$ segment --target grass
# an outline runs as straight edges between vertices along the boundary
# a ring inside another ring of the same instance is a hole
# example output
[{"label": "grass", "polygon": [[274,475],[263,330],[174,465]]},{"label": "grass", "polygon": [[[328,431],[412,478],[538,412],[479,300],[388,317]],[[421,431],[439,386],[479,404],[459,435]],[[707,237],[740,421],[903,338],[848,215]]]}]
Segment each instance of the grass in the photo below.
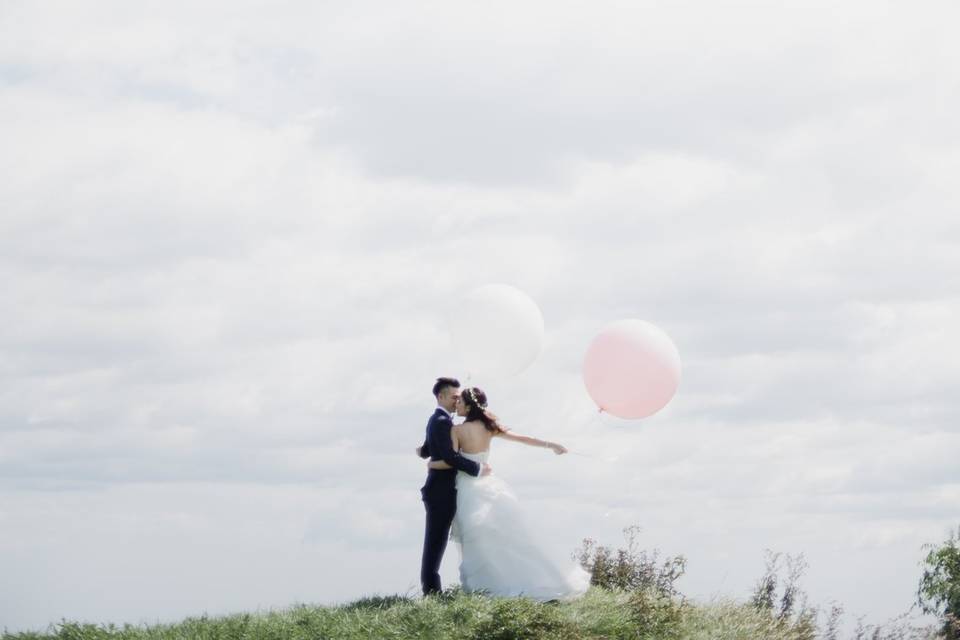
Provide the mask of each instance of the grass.
[{"label": "grass", "polygon": [[520,598],[494,598],[452,590],[440,596],[425,599],[400,596],[369,597],[341,606],[329,607],[298,604],[290,608],[256,615],[245,613],[216,617],[188,618],[178,623],[147,626],[83,624],[64,620],[49,627],[46,632],[3,633],[2,640],[104,640],[108,639],[151,640],[358,640],[362,639],[487,640],[613,640],[617,639],[710,640],[813,640],[813,630],[807,626],[778,621],[776,617],[747,603],[728,601],[696,604],[652,590],[612,590],[594,586],[582,599],[567,603],[542,603]]},{"label": "grass", "polygon": [[[298,604],[286,609],[211,617],[206,614],[171,624],[141,625],[88,624],[62,620],[42,632],[3,633],[0,640],[354,640],[364,639],[394,640],[839,640],[839,622],[843,608],[835,603],[827,613],[809,605],[798,583],[806,565],[803,556],[785,556],[787,576],[781,576],[783,555],[767,551],[767,567],[751,598],[744,601],[719,599],[706,603],[691,602],[676,589],[675,581],[685,573],[686,561],[683,556],[661,558],[659,551],[647,552],[637,545],[638,526],[624,528],[626,546],[615,549],[586,538],[574,557],[591,573],[593,585],[584,597],[571,602],[542,603],[523,598],[502,598],[464,593],[457,587],[426,599],[397,595],[367,597],[338,607]],[[883,626],[863,626],[861,621],[850,640],[930,640],[938,637],[935,627],[915,625],[906,613]]]}]

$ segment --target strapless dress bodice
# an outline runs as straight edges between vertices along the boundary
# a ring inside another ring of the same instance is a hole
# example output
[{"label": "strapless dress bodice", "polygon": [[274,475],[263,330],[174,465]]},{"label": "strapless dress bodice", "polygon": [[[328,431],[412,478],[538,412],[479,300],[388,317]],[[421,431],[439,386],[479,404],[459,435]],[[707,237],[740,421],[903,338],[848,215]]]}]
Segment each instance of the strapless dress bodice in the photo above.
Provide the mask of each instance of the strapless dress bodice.
[{"label": "strapless dress bodice", "polygon": [[461,451],[460,454],[463,457],[471,460],[481,464],[486,463],[488,460],[490,451],[489,449],[484,451],[476,453],[468,453]]}]

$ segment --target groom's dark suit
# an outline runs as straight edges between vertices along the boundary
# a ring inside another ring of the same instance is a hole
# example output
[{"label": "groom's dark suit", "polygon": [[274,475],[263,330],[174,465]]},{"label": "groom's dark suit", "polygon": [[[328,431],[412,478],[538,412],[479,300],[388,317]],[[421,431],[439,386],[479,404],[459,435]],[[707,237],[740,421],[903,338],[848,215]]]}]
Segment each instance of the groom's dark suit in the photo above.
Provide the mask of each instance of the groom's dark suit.
[{"label": "groom's dark suit", "polygon": [[421,571],[421,581],[424,595],[441,591],[439,568],[445,550],[456,508],[456,496],[455,477],[458,469],[477,477],[480,473],[480,465],[453,451],[451,437],[452,420],[445,410],[439,407],[429,420],[426,429],[426,436],[420,455],[424,458],[429,457],[433,460],[444,460],[454,469],[429,469],[425,485],[420,489],[426,512],[426,521]]}]

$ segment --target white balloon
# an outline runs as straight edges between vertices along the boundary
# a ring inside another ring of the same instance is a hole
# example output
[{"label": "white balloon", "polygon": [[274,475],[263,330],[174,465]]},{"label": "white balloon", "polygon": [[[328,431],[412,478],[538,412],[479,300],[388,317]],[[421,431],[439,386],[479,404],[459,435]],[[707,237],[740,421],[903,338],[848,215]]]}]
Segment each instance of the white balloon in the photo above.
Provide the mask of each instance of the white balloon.
[{"label": "white balloon", "polygon": [[529,296],[512,286],[501,284],[488,284],[472,290],[456,303],[449,318],[451,334],[455,348],[462,358],[468,374],[501,377],[515,375],[528,368],[541,352],[544,338],[544,320],[539,308]]}]

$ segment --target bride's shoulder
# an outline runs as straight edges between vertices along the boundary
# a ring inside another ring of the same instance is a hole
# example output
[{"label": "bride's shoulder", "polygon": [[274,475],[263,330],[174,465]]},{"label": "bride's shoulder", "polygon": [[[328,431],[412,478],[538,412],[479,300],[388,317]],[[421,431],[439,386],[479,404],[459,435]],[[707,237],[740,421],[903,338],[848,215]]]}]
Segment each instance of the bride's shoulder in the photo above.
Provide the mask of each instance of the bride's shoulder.
[{"label": "bride's shoulder", "polygon": [[458,425],[461,429],[462,432],[471,433],[475,433],[480,431],[484,429],[483,423],[478,420],[473,420],[471,421],[466,421]]}]

